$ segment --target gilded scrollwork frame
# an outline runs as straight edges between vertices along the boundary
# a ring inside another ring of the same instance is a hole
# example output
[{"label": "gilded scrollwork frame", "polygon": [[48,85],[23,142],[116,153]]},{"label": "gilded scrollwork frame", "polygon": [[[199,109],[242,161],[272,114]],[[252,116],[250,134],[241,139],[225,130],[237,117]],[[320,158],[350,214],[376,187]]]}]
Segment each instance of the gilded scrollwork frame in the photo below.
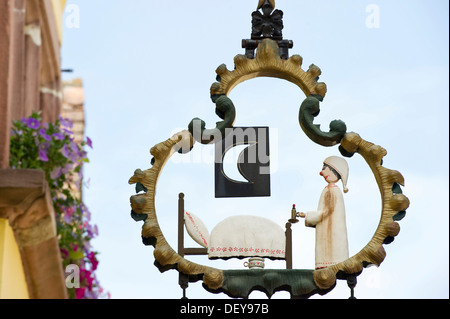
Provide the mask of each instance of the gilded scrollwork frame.
[{"label": "gilded scrollwork frame", "polygon": [[[330,132],[321,132],[319,126],[312,123],[320,101],[324,98],[327,90],[326,85],[317,81],[322,71],[312,64],[306,72],[301,69],[302,58],[296,54],[287,60],[280,59],[277,43],[267,38],[259,45],[255,59],[249,59],[242,55],[235,56],[235,70],[230,71],[222,64],[216,71],[219,81],[211,85],[211,98],[224,113],[218,113],[224,121],[218,122],[216,128],[220,131],[227,127],[231,127],[234,120],[235,112],[233,104],[225,98],[238,84],[252,78],[261,77],[273,77],[287,80],[297,85],[307,97],[300,110],[299,121],[304,132],[315,142],[324,146],[339,145],[342,155],[349,156],[358,153],[364,158],[374,175],[380,191],[382,202],[381,218],[373,237],[361,251],[341,263],[323,269],[313,270],[314,282],[319,289],[327,290],[334,286],[337,280],[348,275],[359,275],[366,266],[373,264],[379,266],[387,255],[382,245],[389,244],[398,235],[400,228],[398,221],[404,217],[405,211],[409,206],[409,199],[402,193],[400,185],[404,186],[404,178],[398,171],[387,169],[382,164],[382,160],[386,153],[386,149],[365,140],[355,133],[347,133],[344,123],[335,123],[330,125]],[[150,151],[154,158],[153,167],[144,171],[137,169],[128,183],[142,185],[147,192],[131,196],[132,215],[137,220],[143,220],[142,236],[144,244],[154,245],[155,263],[161,271],[175,269],[182,273],[203,281],[209,290],[218,290],[223,286],[224,274],[222,270],[194,263],[179,255],[168,243],[159,226],[155,208],[155,193],[158,179],[166,163],[173,154],[181,149],[192,149],[196,141],[206,144],[212,142],[200,139],[205,129],[204,121],[201,127],[201,132],[197,132],[191,122],[189,129],[176,134],[167,140],[152,147]],[[222,108],[223,103],[227,106]]]}]

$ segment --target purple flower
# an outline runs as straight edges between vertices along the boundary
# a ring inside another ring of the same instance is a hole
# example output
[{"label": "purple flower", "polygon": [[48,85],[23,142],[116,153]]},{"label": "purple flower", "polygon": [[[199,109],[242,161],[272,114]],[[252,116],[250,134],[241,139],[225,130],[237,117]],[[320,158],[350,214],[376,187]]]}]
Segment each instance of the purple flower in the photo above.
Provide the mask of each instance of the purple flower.
[{"label": "purple flower", "polygon": [[50,178],[53,180],[54,180],[61,176],[62,174],[62,169],[61,167],[58,167],[54,168],[50,174]]},{"label": "purple flower", "polygon": [[41,161],[48,162],[47,151],[44,149],[40,149],[39,152],[39,158]]},{"label": "purple flower", "polygon": [[63,128],[63,130],[66,134],[70,135],[74,134],[72,131],[67,129]]},{"label": "purple flower", "polygon": [[34,118],[25,118],[21,120],[23,121],[22,122],[28,126],[28,127],[32,129],[36,129],[40,127],[40,124],[38,120]]},{"label": "purple flower", "polygon": [[88,224],[86,228],[86,230],[88,234],[89,237],[94,238],[98,235],[98,229],[97,225],[91,226],[93,225]]},{"label": "purple flower", "polygon": [[65,215],[64,213],[63,219],[65,223],[70,224],[72,221],[72,215],[67,213]]},{"label": "purple flower", "polygon": [[[83,173],[81,169],[80,169],[78,173],[78,178],[75,182],[77,187],[80,189],[81,189],[82,185]],[[77,165],[75,169],[76,169],[80,166],[82,165]]]},{"label": "purple flower", "polygon": [[62,155],[67,158],[70,159],[70,150],[68,146],[67,145],[66,143],[61,150]]},{"label": "purple flower", "polygon": [[73,163],[77,162],[77,158],[75,153],[73,152],[72,148],[69,148],[69,147],[66,143],[61,150],[62,155],[73,162]]},{"label": "purple flower", "polygon": [[39,159],[42,161],[47,162],[49,161],[48,156],[48,151],[50,147],[50,144],[47,142],[45,142],[39,145]]},{"label": "purple flower", "polygon": [[57,140],[63,140],[65,139],[65,135],[59,132],[55,133],[53,133],[52,136]]},{"label": "purple flower", "polygon": [[[66,208],[65,211],[63,218],[66,223],[68,224],[72,223],[72,216],[75,211],[75,208],[72,206],[70,206]],[[76,244],[73,249],[75,251],[77,251],[78,246]]]},{"label": "purple flower", "polygon": [[62,126],[63,126],[67,128],[71,128],[73,127],[73,123],[70,119],[66,118],[62,118],[60,115],[59,118]]},{"label": "purple flower", "polygon": [[92,249],[92,246],[89,241],[86,241],[84,244],[85,249]]},{"label": "purple flower", "polygon": [[73,164],[66,164],[62,170],[62,174],[66,174],[70,172],[73,168]]},{"label": "purple flower", "polygon": [[22,130],[11,129],[10,134],[12,136],[17,136],[15,135],[20,136],[21,136],[23,132]]},{"label": "purple flower", "polygon": [[51,140],[51,135],[50,137],[47,133],[46,135],[46,131],[43,127],[42,129],[40,129],[38,133],[46,140],[49,141]]},{"label": "purple flower", "polygon": [[80,153],[77,143],[76,143],[72,140],[70,144],[70,149],[71,149],[73,154],[75,154],[79,156],[80,154]]},{"label": "purple flower", "polygon": [[83,204],[82,204],[79,206],[81,213],[86,215],[86,219],[89,220],[91,219],[91,214],[88,208]]},{"label": "purple flower", "polygon": [[93,148],[92,144],[92,140],[88,137],[86,137],[86,144],[91,148]]}]

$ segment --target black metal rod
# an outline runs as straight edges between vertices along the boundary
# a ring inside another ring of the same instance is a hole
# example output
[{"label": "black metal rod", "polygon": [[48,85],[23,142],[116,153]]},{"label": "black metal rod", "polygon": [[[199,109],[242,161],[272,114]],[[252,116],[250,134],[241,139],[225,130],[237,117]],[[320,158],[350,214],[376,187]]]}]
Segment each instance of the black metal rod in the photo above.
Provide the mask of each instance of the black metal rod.
[{"label": "black metal rod", "polygon": [[180,192],[178,202],[178,254],[182,257],[184,257],[185,253],[184,252],[184,194]]},{"label": "black metal rod", "polygon": [[357,281],[357,276],[355,275],[351,275],[347,277],[347,283],[350,289],[351,294],[349,298],[350,299],[357,299],[354,294],[354,288],[356,287]]}]

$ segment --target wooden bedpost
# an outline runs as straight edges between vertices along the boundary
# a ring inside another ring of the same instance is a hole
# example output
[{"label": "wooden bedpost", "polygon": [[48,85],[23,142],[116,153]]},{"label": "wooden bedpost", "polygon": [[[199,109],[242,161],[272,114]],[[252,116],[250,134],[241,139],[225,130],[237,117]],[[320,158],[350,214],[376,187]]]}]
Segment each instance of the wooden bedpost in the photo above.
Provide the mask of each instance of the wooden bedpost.
[{"label": "wooden bedpost", "polygon": [[[180,192],[178,202],[178,254],[183,258],[185,254],[184,249],[184,194]],[[186,290],[189,285],[189,275],[184,274],[181,272],[179,272],[179,284],[183,291],[183,295],[182,299],[187,299],[186,294]]]},{"label": "wooden bedpost", "polygon": [[291,225],[293,225],[289,222],[287,222],[286,225],[286,233],[285,231],[286,237],[286,250],[285,257],[286,265],[286,269],[292,269],[292,232]]}]

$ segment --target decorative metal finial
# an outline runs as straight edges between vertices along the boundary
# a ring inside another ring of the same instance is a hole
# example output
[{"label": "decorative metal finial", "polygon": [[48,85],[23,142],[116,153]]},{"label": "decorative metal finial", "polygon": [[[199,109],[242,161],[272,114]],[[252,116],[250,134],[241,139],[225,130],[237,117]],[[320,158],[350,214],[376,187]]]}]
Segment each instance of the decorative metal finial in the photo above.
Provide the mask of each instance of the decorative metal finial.
[{"label": "decorative metal finial", "polygon": [[[293,48],[293,42],[290,40],[283,40],[282,31],[284,27],[283,22],[283,12],[280,10],[275,10],[275,0],[259,0],[257,11],[252,12],[252,28],[251,39],[244,39],[242,42],[242,47],[246,49],[246,56],[251,59],[254,59],[255,50],[259,44],[264,39],[271,39],[277,41],[280,48],[280,55],[282,59],[289,59],[289,54],[288,49]],[[261,9],[262,13],[259,10]]]},{"label": "decorative metal finial", "polygon": [[258,10],[262,8],[262,10],[265,16],[267,16],[271,14],[275,7],[275,0],[259,0],[259,3],[257,9]]},{"label": "decorative metal finial", "polygon": [[[274,0],[260,0],[259,2],[258,9],[252,13],[252,39],[271,38],[277,40],[282,40],[283,19],[283,12],[280,10],[274,10],[275,4]],[[257,10],[262,9],[262,15],[260,11]]]}]

